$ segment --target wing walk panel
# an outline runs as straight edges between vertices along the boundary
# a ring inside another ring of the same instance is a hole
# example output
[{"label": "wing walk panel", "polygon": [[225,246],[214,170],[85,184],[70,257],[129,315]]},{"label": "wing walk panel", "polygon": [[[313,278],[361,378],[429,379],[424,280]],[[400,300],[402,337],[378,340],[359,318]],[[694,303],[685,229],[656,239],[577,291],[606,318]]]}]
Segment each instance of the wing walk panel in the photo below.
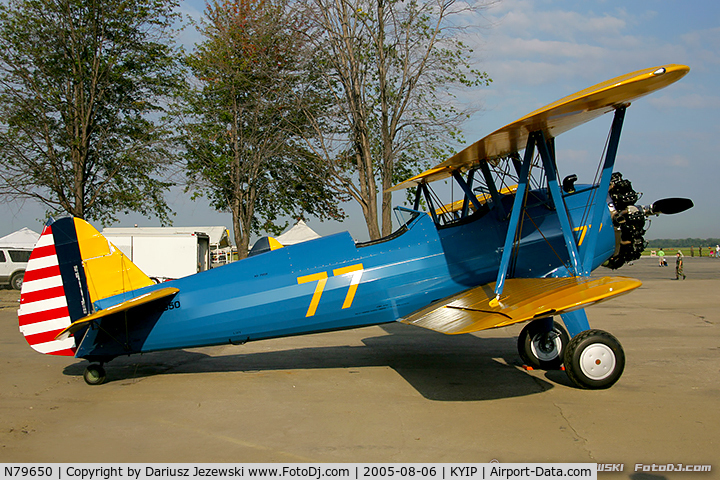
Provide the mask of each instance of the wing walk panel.
[{"label": "wing walk panel", "polygon": [[505,326],[546,316],[557,315],[582,308],[628,292],[640,286],[641,282],[637,279],[625,277],[603,277],[599,278],[577,277],[565,277],[561,278],[515,278],[506,280],[499,306],[491,307],[489,303],[494,297],[495,282],[472,288],[454,296],[438,301],[399,320],[403,323],[414,325],[448,334],[456,334],[469,333],[487,329]]}]

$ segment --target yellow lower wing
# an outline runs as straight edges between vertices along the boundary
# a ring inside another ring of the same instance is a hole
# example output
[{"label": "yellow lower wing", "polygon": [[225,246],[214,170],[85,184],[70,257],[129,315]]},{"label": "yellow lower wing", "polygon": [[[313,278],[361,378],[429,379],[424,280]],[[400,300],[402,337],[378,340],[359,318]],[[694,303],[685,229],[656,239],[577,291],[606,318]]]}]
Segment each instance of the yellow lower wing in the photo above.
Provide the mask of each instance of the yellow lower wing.
[{"label": "yellow lower wing", "polygon": [[518,278],[508,279],[505,283],[498,307],[491,307],[490,302],[494,297],[495,283],[475,287],[456,295],[436,302],[403,318],[401,322],[426,328],[447,334],[469,333],[544,317],[557,315],[579,309],[605,300],[611,297],[629,292],[642,284],[639,280],[625,277],[603,277],[599,278],[577,277],[565,277],[561,278]]},{"label": "yellow lower wing", "polygon": [[91,322],[95,320],[145,304],[176,294],[180,289],[172,287],[167,287],[151,292],[147,293],[111,306],[87,316],[81,318],[71,324],[57,335],[56,340],[62,340],[68,338]]}]

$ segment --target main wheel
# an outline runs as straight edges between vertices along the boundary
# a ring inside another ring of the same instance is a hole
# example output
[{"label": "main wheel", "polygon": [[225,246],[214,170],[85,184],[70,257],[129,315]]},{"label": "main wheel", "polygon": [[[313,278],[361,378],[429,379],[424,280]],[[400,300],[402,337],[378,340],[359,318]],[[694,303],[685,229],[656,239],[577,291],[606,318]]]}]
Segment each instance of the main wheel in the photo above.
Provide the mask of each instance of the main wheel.
[{"label": "main wheel", "polygon": [[106,374],[105,369],[100,365],[96,364],[92,364],[85,368],[83,376],[85,381],[88,385],[99,385],[103,383],[106,379]]},{"label": "main wheel", "polygon": [[21,290],[23,282],[24,272],[17,272],[12,276],[10,280],[10,287],[16,290]]},{"label": "main wheel", "polygon": [[518,338],[518,351],[521,358],[525,364],[534,368],[539,368],[547,370],[559,369],[563,362],[565,349],[570,340],[568,334],[564,328],[560,323],[553,321],[553,328],[548,333],[546,324],[547,320],[542,319],[530,322],[523,329]]},{"label": "main wheel", "polygon": [[615,384],[622,374],[625,366],[625,355],[621,345],[615,337],[603,330],[587,330],[572,338],[565,352],[565,366],[567,374],[571,381],[581,388],[596,389],[605,389]]}]

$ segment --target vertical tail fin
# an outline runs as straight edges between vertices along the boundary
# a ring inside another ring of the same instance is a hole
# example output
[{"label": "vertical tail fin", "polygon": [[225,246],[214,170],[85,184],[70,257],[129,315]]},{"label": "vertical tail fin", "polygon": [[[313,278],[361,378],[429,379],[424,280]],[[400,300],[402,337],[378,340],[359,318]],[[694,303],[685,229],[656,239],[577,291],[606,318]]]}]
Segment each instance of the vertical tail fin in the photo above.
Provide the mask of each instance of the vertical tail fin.
[{"label": "vertical tail fin", "polygon": [[92,304],[97,300],[150,285],[152,281],[115,247],[88,223],[80,219],[68,217],[47,224],[30,257],[24,277],[18,313],[20,329],[30,345],[38,352],[55,355],[74,356],[76,349],[75,337],[56,341],[56,336],[73,322],[94,312]]},{"label": "vertical tail fin", "polygon": [[36,351],[48,354],[70,356],[74,356],[75,348],[75,342],[72,338],[57,342],[54,337],[72,322],[70,315],[51,225],[46,225],[30,257],[25,273],[21,293],[21,304],[18,313],[20,329],[28,342]]}]

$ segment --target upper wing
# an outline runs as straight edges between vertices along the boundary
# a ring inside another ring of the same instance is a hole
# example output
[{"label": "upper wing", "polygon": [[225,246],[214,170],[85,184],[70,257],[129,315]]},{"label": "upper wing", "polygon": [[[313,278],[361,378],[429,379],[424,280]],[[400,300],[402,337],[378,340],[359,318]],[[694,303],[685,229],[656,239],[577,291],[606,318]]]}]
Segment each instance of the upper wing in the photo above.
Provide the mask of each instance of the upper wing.
[{"label": "upper wing", "polygon": [[131,299],[109,307],[86,316],[74,322],[58,334],[56,339],[61,340],[69,337],[84,327],[91,322],[109,315],[120,312],[170,296],[179,292],[179,289],[174,287],[168,287],[143,294]]},{"label": "upper wing", "polygon": [[495,307],[490,306],[490,302],[495,296],[494,291],[495,283],[475,287],[453,296],[436,302],[401,319],[403,323],[415,325],[448,334],[468,333],[559,314],[575,310],[633,290],[641,285],[640,280],[624,277],[603,277],[599,278],[577,277],[563,277],[561,278],[515,278],[506,280],[499,306]]},{"label": "upper wing", "polygon": [[573,128],[629,103],[643,96],[665,87],[677,81],[690,71],[688,66],[671,64],[665,66],[648,68],[617,77],[593,86],[545,106],[497,130],[431,169],[388,189],[388,191],[395,191],[446,178],[452,175],[453,171],[467,169],[482,161],[494,162],[498,159],[524,149],[530,133],[542,130],[547,139],[553,138]]}]

